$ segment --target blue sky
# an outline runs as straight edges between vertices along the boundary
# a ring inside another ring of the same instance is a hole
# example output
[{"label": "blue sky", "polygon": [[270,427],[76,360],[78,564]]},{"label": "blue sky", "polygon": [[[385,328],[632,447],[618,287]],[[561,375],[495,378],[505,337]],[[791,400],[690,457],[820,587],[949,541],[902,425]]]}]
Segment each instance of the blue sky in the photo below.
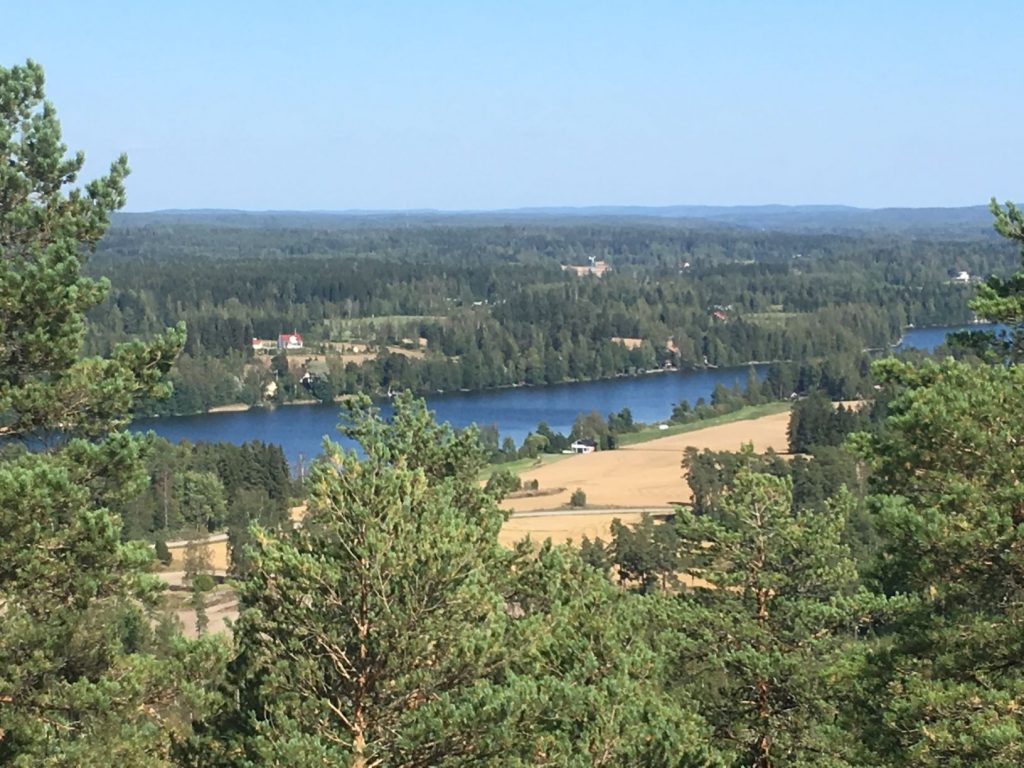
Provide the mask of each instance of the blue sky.
[{"label": "blue sky", "polygon": [[843,2],[615,2],[279,2],[5,2],[1,3],[3,67],[32,58],[45,65],[48,94],[59,110],[68,146],[86,151],[92,176],[121,150],[130,154],[129,210],[212,207],[254,209],[485,209],[545,205],[834,203],[868,206],[953,206],[1024,197],[1024,157],[1019,140],[1024,118],[1020,31],[1024,26],[1024,2]]}]

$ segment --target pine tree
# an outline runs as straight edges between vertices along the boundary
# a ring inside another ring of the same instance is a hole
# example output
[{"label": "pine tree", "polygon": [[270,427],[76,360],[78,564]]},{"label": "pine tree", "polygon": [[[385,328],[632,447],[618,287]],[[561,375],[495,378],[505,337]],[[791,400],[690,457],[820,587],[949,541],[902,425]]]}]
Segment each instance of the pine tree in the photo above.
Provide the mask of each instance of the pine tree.
[{"label": "pine tree", "polygon": [[552,546],[549,541],[518,563],[508,600],[518,618],[510,627],[509,643],[520,651],[510,662],[510,673],[498,690],[506,708],[502,716],[480,731],[485,740],[504,739],[505,760],[492,764],[511,766],[568,766],[582,768],[706,768],[723,765],[710,737],[708,726],[695,711],[691,698],[678,696],[668,687],[676,660],[658,640],[659,633],[675,613],[674,598],[663,594],[642,596],[613,587],[605,572],[585,563],[577,549],[566,546]]},{"label": "pine tree", "polygon": [[1020,415],[1024,410],[1024,366],[971,366],[949,360],[917,367],[891,360],[875,365],[875,376],[897,390],[883,431],[871,438],[861,437],[860,448],[871,464],[874,512],[884,545],[877,572],[878,581],[892,597],[882,643],[871,654],[861,677],[865,679],[860,728],[876,756],[895,766],[1018,766],[1024,763],[1024,529],[1024,448],[1021,443]]},{"label": "pine tree", "polygon": [[[360,442],[364,458],[330,443],[308,477],[309,511],[300,529],[278,537],[255,531],[248,576],[240,591],[241,616],[235,630],[237,657],[233,665],[239,704],[223,759],[230,764],[279,765],[333,764],[358,766],[458,764],[460,757],[487,749],[475,737],[475,726],[459,709],[474,687],[507,654],[502,639],[507,616],[493,582],[497,566],[505,556],[496,538],[504,516],[475,480],[483,455],[471,429],[458,434],[435,425],[424,407],[403,397],[395,398],[393,422],[385,423],[364,403],[354,405],[348,433]],[[218,751],[219,738],[196,748],[197,765]]]},{"label": "pine tree", "polygon": [[682,685],[696,685],[694,696],[700,710],[715,729],[717,745],[739,766],[846,766],[844,743],[835,724],[840,705],[829,673],[850,641],[846,632],[855,620],[855,568],[841,539],[845,522],[844,503],[833,504],[825,513],[793,512],[790,479],[755,473],[745,468],[738,473],[714,515],[699,516],[683,508],[677,517],[687,580],[697,585],[693,593],[683,595],[681,654],[684,669],[693,677]]},{"label": "pine tree", "polygon": [[1008,278],[992,277],[978,287],[977,295],[970,303],[970,307],[978,316],[1007,326],[1006,332],[998,334],[972,333],[958,334],[958,341],[971,345],[998,361],[1007,360],[1018,362],[1024,361],[1024,212],[1010,201],[1002,208],[993,197],[990,203],[995,228],[1000,235],[1018,244],[1021,249],[1022,268]]},{"label": "pine tree", "polygon": [[790,422],[787,430],[790,453],[808,453],[814,445],[837,445],[833,429],[834,415],[833,405],[826,394],[816,390],[807,397],[794,404],[791,413]]},{"label": "pine tree", "polygon": [[166,393],[163,380],[182,341],[180,332],[170,333],[148,345],[136,341],[117,347],[109,358],[81,358],[85,312],[103,300],[108,284],[81,276],[83,261],[107,228],[109,213],[124,204],[125,157],[115,160],[108,175],[71,190],[84,161],[82,153],[67,157],[54,107],[44,100],[43,70],[30,60],[26,65],[0,69],[0,440],[0,617],[0,765],[161,765],[167,750],[166,706],[177,701],[188,674],[171,659],[156,654],[150,623],[142,608],[152,602],[155,584],[144,575],[153,556],[147,546],[120,542],[120,519],[112,512],[145,486],[144,442],[121,431],[138,400]]},{"label": "pine tree", "polygon": [[335,765],[344,766],[676,766],[708,764],[700,719],[661,690],[664,661],[641,640],[645,621],[601,573],[585,565],[575,550],[525,544],[511,553],[496,543],[504,516],[476,480],[484,459],[475,433],[435,425],[422,402],[398,396],[389,424],[363,402],[346,432],[360,441],[363,457],[330,444],[310,475],[309,513],[298,530],[278,536],[256,530],[248,578],[241,588],[242,614],[234,629],[237,656],[232,664],[230,706],[204,726],[181,760],[195,766]]}]

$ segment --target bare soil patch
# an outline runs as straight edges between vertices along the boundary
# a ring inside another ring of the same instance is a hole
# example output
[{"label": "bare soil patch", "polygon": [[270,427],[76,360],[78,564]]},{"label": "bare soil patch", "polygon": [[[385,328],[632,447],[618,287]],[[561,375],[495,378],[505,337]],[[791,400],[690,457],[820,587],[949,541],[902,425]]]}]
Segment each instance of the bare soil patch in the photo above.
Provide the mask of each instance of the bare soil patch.
[{"label": "bare soil patch", "polygon": [[207,412],[211,413],[244,412],[249,410],[251,406],[244,403],[233,403],[231,404],[219,405],[210,407]]}]

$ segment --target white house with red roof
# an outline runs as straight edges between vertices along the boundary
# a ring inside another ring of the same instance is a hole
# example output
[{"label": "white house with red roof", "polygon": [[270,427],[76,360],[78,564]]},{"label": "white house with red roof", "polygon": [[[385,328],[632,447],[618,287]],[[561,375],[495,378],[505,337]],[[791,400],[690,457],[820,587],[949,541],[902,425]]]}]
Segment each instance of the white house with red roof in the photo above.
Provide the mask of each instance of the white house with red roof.
[{"label": "white house with red roof", "polygon": [[301,335],[296,332],[289,334],[283,334],[279,335],[277,345],[279,349],[288,350],[303,349],[303,341]]}]

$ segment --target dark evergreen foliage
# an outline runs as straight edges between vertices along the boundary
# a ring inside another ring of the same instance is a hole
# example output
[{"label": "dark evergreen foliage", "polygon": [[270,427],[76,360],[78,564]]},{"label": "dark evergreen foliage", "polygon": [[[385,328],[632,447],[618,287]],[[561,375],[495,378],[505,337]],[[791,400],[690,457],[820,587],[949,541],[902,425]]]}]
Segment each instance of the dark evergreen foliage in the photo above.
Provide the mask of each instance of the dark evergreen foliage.
[{"label": "dark evergreen foliage", "polygon": [[[277,399],[410,390],[420,393],[613,377],[673,365],[685,368],[742,364],[752,360],[779,361],[762,393],[747,392],[747,399],[781,399],[818,388],[838,399],[869,395],[866,350],[880,350],[899,338],[905,325],[968,321],[968,290],[947,278],[950,263],[982,275],[1009,270],[1013,257],[1000,243],[978,237],[978,242],[896,239],[692,229],[640,223],[581,226],[575,222],[524,222],[514,227],[466,226],[360,227],[327,231],[265,227],[227,228],[212,218],[117,230],[103,242],[91,268],[115,276],[109,300],[91,312],[90,348],[101,352],[128,334],[152,334],[170,322],[187,321],[185,352],[171,376],[176,389],[169,401],[148,405],[151,413],[187,413],[229,402],[259,403],[270,380],[278,385]],[[304,335],[307,350],[280,359],[271,369],[250,351],[251,337],[271,338],[296,328]],[[307,356],[326,351],[328,373],[304,389],[296,383]],[[598,279],[562,271],[562,265],[585,264],[590,255],[607,258],[615,270]],[[350,341],[373,350],[371,359],[349,362],[324,343]]]}]

